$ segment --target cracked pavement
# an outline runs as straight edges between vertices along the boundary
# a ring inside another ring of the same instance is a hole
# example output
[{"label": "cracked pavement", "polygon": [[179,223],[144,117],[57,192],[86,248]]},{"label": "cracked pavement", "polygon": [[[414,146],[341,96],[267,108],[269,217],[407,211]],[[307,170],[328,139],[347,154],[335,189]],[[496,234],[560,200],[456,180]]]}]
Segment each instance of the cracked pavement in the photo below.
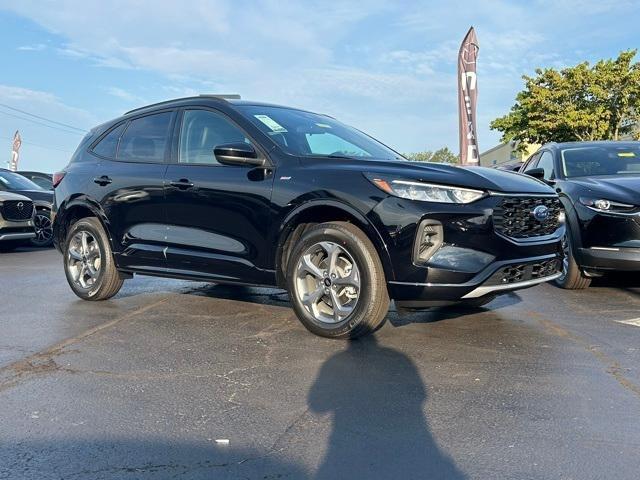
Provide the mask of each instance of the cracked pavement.
[{"label": "cracked pavement", "polygon": [[94,303],[77,300],[65,282],[60,254],[52,250],[22,250],[0,256],[0,479],[294,478],[539,479],[636,479],[640,468],[640,327],[617,322],[640,317],[640,278],[624,277],[598,282],[590,290],[568,293],[548,285],[501,297],[480,310],[438,309],[426,312],[391,312],[387,325],[371,338],[354,342],[333,341],[313,336],[298,323],[282,291],[136,277],[111,301]]}]

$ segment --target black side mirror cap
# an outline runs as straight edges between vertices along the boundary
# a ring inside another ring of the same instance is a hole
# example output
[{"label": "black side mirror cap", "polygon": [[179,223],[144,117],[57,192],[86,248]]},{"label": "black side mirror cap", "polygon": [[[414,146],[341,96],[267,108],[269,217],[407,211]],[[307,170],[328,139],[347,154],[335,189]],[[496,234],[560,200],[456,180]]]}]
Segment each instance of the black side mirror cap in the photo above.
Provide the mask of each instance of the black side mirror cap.
[{"label": "black side mirror cap", "polygon": [[265,158],[260,158],[253,146],[245,142],[238,142],[219,145],[214,148],[214,155],[217,161],[223,165],[244,166],[252,166],[257,167],[265,165]]},{"label": "black side mirror cap", "polygon": [[545,172],[543,168],[534,168],[532,169],[526,170],[524,173],[535,178],[543,181],[545,180],[544,176]]}]

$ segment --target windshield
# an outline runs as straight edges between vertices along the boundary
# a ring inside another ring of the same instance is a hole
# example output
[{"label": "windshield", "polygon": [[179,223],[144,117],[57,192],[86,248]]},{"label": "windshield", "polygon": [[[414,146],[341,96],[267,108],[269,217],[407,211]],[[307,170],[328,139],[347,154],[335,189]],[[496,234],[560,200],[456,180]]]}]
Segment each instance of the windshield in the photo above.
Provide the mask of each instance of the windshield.
[{"label": "windshield", "polygon": [[19,174],[8,171],[0,171],[0,190],[42,190],[42,188],[30,180],[26,178]]},{"label": "windshield", "polygon": [[640,175],[640,146],[616,145],[607,145],[605,146],[581,147],[564,149],[561,153],[563,171],[565,176],[569,178],[575,177],[592,176],[631,175]]},{"label": "windshield", "polygon": [[237,107],[257,128],[267,135],[287,153],[298,156],[321,156],[335,158],[350,158],[388,160],[402,159],[401,155],[361,132],[326,116],[287,108],[250,105],[243,105]]}]

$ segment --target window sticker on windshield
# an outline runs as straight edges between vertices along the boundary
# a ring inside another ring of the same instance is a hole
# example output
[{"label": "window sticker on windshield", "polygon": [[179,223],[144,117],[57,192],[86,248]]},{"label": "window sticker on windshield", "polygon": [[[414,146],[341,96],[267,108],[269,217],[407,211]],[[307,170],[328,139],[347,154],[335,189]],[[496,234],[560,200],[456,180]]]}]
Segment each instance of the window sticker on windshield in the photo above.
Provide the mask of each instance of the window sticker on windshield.
[{"label": "window sticker on windshield", "polygon": [[618,156],[621,157],[635,157],[635,153],[633,152],[618,152]]},{"label": "window sticker on windshield", "polygon": [[332,127],[330,125],[322,123],[316,123],[316,126],[323,128],[326,128],[331,129]]},{"label": "window sticker on windshield", "polygon": [[277,122],[267,115],[261,114],[257,114],[253,116],[264,124],[274,132],[279,133],[285,133],[288,131],[284,127],[277,123]]}]

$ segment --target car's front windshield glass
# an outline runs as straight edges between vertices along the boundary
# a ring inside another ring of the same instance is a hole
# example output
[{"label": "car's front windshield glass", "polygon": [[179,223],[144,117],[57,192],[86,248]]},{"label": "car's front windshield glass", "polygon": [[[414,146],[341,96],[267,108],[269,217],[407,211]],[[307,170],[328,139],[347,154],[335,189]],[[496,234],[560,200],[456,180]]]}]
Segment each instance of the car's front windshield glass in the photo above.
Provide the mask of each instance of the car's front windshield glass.
[{"label": "car's front windshield glass", "polygon": [[7,190],[41,190],[42,188],[30,180],[18,174],[8,171],[0,171],[0,189]]},{"label": "car's front windshield glass", "polygon": [[255,126],[268,136],[287,153],[299,156],[318,156],[334,158],[352,158],[376,160],[391,160],[402,159],[401,155],[365,134],[334,119],[326,116],[288,108],[251,105],[242,105],[237,107]]},{"label": "car's front windshield glass", "polygon": [[640,175],[640,146],[618,145],[612,145],[566,148],[561,151],[563,173],[567,178],[591,176],[636,175]]}]

